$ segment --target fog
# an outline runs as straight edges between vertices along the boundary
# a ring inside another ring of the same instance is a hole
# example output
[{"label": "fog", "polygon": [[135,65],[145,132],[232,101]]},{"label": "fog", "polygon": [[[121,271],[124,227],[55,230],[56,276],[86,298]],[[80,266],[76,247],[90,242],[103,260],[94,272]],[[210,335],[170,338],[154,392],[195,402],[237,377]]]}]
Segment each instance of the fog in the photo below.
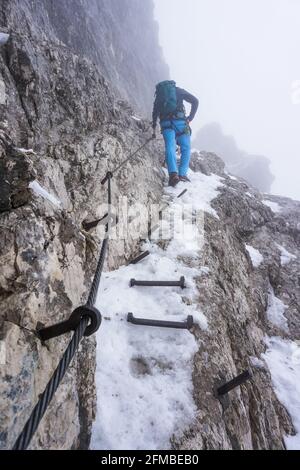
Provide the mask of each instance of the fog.
[{"label": "fog", "polygon": [[300,134],[299,130],[300,118],[300,0],[155,0],[155,13],[160,29],[160,42],[173,79],[181,86],[196,95],[200,102],[199,112],[193,124],[194,132],[206,123],[219,122],[226,134],[233,135],[239,147],[250,153],[265,155],[272,161],[271,169],[276,178],[272,188],[273,193],[300,199]]}]

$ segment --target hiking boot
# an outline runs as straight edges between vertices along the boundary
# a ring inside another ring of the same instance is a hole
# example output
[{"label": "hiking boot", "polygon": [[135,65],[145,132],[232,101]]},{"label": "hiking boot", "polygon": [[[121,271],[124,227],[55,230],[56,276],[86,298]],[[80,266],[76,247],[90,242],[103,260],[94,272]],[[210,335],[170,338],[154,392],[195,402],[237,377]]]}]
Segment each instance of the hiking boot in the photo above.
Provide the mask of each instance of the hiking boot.
[{"label": "hiking boot", "polygon": [[191,180],[186,176],[179,176],[179,180],[182,182],[191,182]]},{"label": "hiking boot", "polygon": [[175,187],[179,182],[179,178],[177,173],[170,173],[169,182],[169,186]]}]

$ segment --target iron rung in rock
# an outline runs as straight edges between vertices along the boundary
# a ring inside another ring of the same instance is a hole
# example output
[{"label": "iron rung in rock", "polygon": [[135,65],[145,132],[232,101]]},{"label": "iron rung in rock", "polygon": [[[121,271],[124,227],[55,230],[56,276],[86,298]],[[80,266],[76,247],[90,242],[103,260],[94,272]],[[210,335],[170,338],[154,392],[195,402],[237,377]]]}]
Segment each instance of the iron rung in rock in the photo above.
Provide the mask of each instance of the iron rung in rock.
[{"label": "iron rung in rock", "polygon": [[150,255],[150,253],[151,252],[147,251],[143,253],[131,261],[130,264],[134,265],[137,264],[144,259]]},{"label": "iron rung in rock", "polygon": [[186,287],[185,282],[185,278],[181,277],[179,281],[140,281],[133,279],[130,280],[130,287],[138,286],[159,287],[180,287],[183,289]]},{"label": "iron rung in rock", "polygon": [[180,193],[177,197],[178,198],[180,198],[188,192],[188,190],[186,189]]},{"label": "iron rung in rock", "polygon": [[[103,225],[107,225],[109,220],[109,216],[110,215],[106,214],[101,218],[91,222],[85,222],[85,220],[82,224],[83,229],[88,232],[94,228],[96,228],[99,224]],[[118,224],[119,222],[118,217],[111,216],[110,218],[111,220],[111,225],[112,227]]]},{"label": "iron rung in rock", "polygon": [[217,393],[219,397],[225,395],[235,388],[236,388],[252,378],[252,377],[251,373],[247,370],[241,374],[230,381],[224,384],[217,388]]},{"label": "iron rung in rock", "polygon": [[167,321],[136,318],[134,316],[132,313],[129,313],[127,319],[128,322],[133,324],[136,325],[167,328],[180,329],[185,329],[190,330],[193,326],[194,322],[193,320],[193,316],[188,316],[186,321],[184,322]]}]

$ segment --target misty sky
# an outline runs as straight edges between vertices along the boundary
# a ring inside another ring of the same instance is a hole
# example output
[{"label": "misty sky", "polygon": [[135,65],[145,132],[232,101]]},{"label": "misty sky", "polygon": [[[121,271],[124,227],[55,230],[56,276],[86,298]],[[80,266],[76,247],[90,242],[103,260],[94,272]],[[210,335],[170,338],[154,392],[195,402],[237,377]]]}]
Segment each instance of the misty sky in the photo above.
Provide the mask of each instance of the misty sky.
[{"label": "misty sky", "polygon": [[272,162],[272,171],[277,178],[271,192],[292,197],[300,200],[300,13],[300,0],[155,0],[155,12],[160,28],[160,42],[163,48],[165,58],[170,67],[172,77],[178,84],[195,94],[201,102],[198,115],[194,122],[194,131],[202,125],[213,121],[220,123],[225,133],[233,135],[239,147],[248,152],[267,156]]}]

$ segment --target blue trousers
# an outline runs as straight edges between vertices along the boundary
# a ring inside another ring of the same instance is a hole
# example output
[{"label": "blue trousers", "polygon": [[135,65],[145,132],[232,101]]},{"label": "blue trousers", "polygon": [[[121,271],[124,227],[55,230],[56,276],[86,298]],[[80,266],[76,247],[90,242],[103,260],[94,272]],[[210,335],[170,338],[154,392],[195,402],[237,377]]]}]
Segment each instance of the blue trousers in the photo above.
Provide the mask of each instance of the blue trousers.
[{"label": "blue trousers", "polygon": [[[161,121],[161,125],[162,133],[164,138],[166,151],[166,159],[169,173],[179,173],[180,176],[186,176],[188,171],[190,162],[191,154],[191,136],[186,133],[180,135],[186,128],[187,124],[186,124],[185,120],[169,120],[167,121]],[[180,147],[181,153],[181,158],[180,162],[179,171],[177,166],[176,147],[177,142]]]}]

